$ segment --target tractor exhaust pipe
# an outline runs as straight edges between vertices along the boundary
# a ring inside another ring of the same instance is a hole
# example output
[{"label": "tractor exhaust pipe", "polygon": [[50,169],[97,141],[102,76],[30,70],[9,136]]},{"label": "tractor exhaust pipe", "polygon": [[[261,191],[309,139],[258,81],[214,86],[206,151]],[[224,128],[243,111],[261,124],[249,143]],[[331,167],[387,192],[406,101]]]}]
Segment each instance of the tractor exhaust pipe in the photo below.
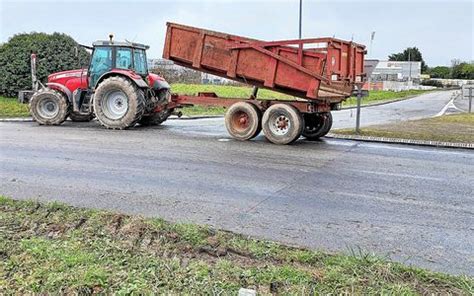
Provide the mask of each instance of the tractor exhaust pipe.
[{"label": "tractor exhaust pipe", "polygon": [[36,55],[37,54],[33,53],[31,55],[31,71],[32,85],[32,89],[34,92],[38,91],[38,82],[36,74]]}]

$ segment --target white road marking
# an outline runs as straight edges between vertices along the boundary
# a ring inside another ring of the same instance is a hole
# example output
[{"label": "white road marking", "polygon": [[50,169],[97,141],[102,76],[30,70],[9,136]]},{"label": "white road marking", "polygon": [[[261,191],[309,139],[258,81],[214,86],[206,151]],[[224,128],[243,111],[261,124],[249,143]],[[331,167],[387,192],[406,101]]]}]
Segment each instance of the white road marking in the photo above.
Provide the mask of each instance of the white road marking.
[{"label": "white road marking", "polygon": [[453,97],[443,108],[440,112],[433,116],[434,117],[436,117],[444,115],[449,108],[451,107],[456,108],[456,106],[454,104],[454,99],[457,97]]},{"label": "white road marking", "polygon": [[392,173],[388,172],[370,171],[366,170],[350,169],[345,169],[345,170],[357,172],[362,173],[379,175],[388,176],[398,177],[407,178],[420,179],[429,180],[440,181],[444,180],[441,178],[429,177],[414,175],[406,174]]}]

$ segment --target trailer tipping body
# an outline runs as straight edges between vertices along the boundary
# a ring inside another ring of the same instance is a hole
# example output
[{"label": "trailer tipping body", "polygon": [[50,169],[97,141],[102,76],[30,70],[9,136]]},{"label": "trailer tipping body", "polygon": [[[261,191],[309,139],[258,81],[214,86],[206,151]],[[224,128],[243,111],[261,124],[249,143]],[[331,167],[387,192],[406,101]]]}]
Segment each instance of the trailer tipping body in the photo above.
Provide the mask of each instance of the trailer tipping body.
[{"label": "trailer tipping body", "polygon": [[179,65],[258,87],[262,87],[290,95],[310,100],[332,103],[338,103],[350,96],[354,88],[354,84],[362,81],[364,77],[364,62],[365,46],[356,43],[333,38],[319,38],[296,40],[273,41],[269,42],[167,22],[167,30],[163,54],[164,58],[171,60]]}]

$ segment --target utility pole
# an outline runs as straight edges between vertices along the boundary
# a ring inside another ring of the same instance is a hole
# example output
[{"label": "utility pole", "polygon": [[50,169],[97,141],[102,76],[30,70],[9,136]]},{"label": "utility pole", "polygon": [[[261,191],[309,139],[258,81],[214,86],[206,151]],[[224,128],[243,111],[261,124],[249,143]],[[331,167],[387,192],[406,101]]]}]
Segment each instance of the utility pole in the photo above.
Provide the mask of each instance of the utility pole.
[{"label": "utility pole", "polygon": [[[372,31],[371,35],[370,44],[369,53],[369,57],[372,58],[372,46],[376,31]],[[371,75],[372,74],[368,75],[368,82],[367,80],[368,87],[368,91],[372,90],[371,89]]]},{"label": "utility pole", "polygon": [[360,118],[361,108],[362,90],[362,84],[358,84],[356,85],[357,89],[357,99],[356,118],[356,128],[355,130],[357,135],[361,134],[360,133]]},{"label": "utility pole", "polygon": [[302,0],[300,0],[299,3],[299,39],[302,39]]},{"label": "utility pole", "polygon": [[408,48],[408,53],[409,69],[409,81],[411,81],[411,73],[412,75],[411,71],[412,73],[411,68],[412,68],[411,65],[411,48]]}]

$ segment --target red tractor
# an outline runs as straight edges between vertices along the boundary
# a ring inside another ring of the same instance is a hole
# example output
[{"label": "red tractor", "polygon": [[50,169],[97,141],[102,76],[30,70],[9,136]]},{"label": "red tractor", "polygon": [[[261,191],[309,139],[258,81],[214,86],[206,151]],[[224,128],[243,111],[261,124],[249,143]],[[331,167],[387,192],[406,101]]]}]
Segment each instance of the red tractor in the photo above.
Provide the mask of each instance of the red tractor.
[{"label": "red tractor", "polygon": [[93,47],[86,47],[93,51],[88,69],[72,70],[54,73],[48,76],[48,81],[45,86],[36,79],[35,71],[36,55],[32,54],[32,71],[33,91],[20,91],[19,100],[24,103],[29,102],[31,114],[34,120],[43,125],[58,125],[64,122],[68,116],[73,121],[89,121],[95,116],[104,127],[112,129],[125,129],[133,126],[137,123],[144,125],[157,125],[166,120],[173,110],[164,107],[170,101],[170,85],[161,77],[148,71],[147,66],[146,51],[149,47],[142,44],[127,42],[114,42],[111,35],[109,41],[98,41],[93,43]]}]

